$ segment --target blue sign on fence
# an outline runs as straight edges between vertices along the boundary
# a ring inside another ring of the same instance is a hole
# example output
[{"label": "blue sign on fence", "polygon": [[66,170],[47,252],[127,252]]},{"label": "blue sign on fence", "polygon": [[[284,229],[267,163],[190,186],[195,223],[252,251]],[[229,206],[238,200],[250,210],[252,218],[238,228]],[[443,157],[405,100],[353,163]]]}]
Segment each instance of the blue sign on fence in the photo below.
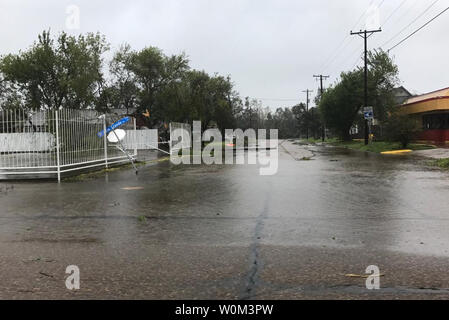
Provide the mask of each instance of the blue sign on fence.
[{"label": "blue sign on fence", "polygon": [[[113,124],[107,128],[106,129],[106,134],[107,134],[118,127],[128,122],[129,122],[130,118],[128,117],[126,117],[122,119]],[[105,134],[104,130],[96,134],[100,138],[104,136]]]}]

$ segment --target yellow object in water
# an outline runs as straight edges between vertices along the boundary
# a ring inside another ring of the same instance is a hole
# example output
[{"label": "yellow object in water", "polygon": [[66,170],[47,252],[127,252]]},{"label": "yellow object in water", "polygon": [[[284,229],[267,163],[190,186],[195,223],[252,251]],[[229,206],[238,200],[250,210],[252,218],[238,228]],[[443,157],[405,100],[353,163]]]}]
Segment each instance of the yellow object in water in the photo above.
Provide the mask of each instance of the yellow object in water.
[{"label": "yellow object in water", "polygon": [[389,151],[381,152],[381,154],[396,154],[411,153],[412,151],[413,150],[405,149],[403,150],[399,150]]}]

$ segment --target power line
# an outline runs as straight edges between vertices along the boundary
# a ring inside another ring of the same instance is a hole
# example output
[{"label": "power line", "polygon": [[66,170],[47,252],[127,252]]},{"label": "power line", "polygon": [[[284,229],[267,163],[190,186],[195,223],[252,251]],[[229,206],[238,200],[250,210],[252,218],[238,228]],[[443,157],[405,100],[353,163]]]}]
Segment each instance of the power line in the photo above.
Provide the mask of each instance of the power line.
[{"label": "power line", "polygon": [[[350,36],[348,33],[340,45],[336,50],[335,50],[333,55],[331,55],[330,60],[328,59],[326,63],[325,63],[323,67],[323,71],[327,70],[329,66],[331,66],[334,61],[339,57],[344,50],[351,42],[346,42],[346,44],[339,51],[339,49],[345,42]],[[355,30],[355,29],[359,24],[363,17],[365,17],[368,12],[373,6],[375,0],[372,0],[369,5],[367,9],[364,12],[358,19],[351,30]],[[384,4],[385,0],[381,0],[376,7],[378,11],[382,6]]]},{"label": "power line", "polygon": [[262,98],[254,97],[253,99],[265,101],[299,101],[302,99],[296,99],[280,98]]},{"label": "power line", "polygon": [[[410,38],[428,25],[442,15],[449,10],[449,7],[445,8],[445,9],[430,20],[416,30],[403,39],[395,45],[386,51],[390,51],[394,49]],[[273,98],[254,98],[259,100],[276,101],[300,101],[300,99],[293,99]],[[428,11],[438,0],[437,0],[431,4],[420,16],[413,21],[410,25]],[[355,63],[352,68],[353,69],[357,64],[360,58],[361,57],[357,57],[357,59]],[[401,8],[401,5],[395,10],[396,12],[400,6]],[[403,32],[401,30],[401,32],[399,34]],[[392,15],[391,13],[390,18]],[[408,26],[404,29],[405,30]]]},{"label": "power line", "polygon": [[397,37],[402,33],[409,27],[419,19],[433,7],[439,0],[436,0],[430,5],[420,14],[411,22],[406,26],[399,32],[382,45],[380,46],[383,47],[389,43]]},{"label": "power line", "polygon": [[[351,42],[346,42],[350,36],[351,35],[346,35],[346,36],[336,48],[323,65],[322,69],[324,70],[332,64],[333,62],[348,45]],[[356,28],[359,23],[366,14],[375,1],[376,0],[372,0],[370,4],[366,10],[361,14],[357,21],[351,29],[352,30]]]},{"label": "power line", "polygon": [[[332,65],[332,64],[340,55],[343,51],[351,42],[349,41],[350,42],[346,42],[346,44],[342,47],[340,51],[336,50],[335,52],[334,50],[334,55],[333,55],[331,60],[329,60],[329,62],[324,65],[323,70],[323,71],[327,70],[328,67]],[[346,36],[345,40],[349,38],[349,35]]]},{"label": "power line", "polygon": [[449,7],[448,7],[445,9],[437,15],[423,25],[412,33],[406,37],[398,43],[386,51],[388,51],[388,52],[392,50],[407,40],[415,34],[424,28],[436,19],[447,11],[449,10]]},{"label": "power line", "polygon": [[[390,13],[388,24],[385,21],[382,26],[383,29],[385,25],[389,25],[388,29],[384,30],[386,33],[379,37],[379,40],[375,39],[376,47],[381,47],[379,42],[383,43],[387,39],[395,33],[399,28],[404,25],[400,26],[402,22],[406,17],[407,19],[412,12],[413,14],[413,9],[419,4],[425,3],[424,4],[425,7],[428,4],[421,0],[415,0],[408,6],[401,6],[402,10],[400,11],[398,7],[395,14],[397,18],[391,19],[395,15]],[[417,11],[421,10],[419,8]],[[432,1],[434,0],[429,0]]]},{"label": "power line", "polygon": [[[360,22],[362,18],[366,15],[371,8],[375,1],[376,0],[372,0],[368,7],[365,11],[360,17],[356,23],[351,29],[351,30],[355,30],[355,29]],[[382,6],[385,1],[386,0],[381,0],[381,2],[376,6],[378,10]]]},{"label": "power line", "polygon": [[403,0],[399,5],[400,6],[397,6],[387,18],[384,22],[381,27],[383,28],[388,22],[397,11],[405,4],[407,0]]},{"label": "power line", "polygon": [[[415,0],[411,5],[404,9],[405,11],[398,17],[394,21],[393,27],[394,25],[394,27],[400,23],[404,18],[408,17],[409,13],[413,13],[413,10],[418,3],[421,4],[424,2],[421,0]],[[396,29],[391,26],[390,27],[389,29],[391,30]],[[426,5],[426,3],[423,4]],[[388,18],[391,19],[391,17]],[[385,22],[384,25],[386,24]]]},{"label": "power line", "polygon": [[352,70],[356,67],[358,63],[360,63],[361,60],[362,62],[362,58],[360,52],[363,48],[363,46],[361,46],[359,50],[357,52],[357,56],[356,60],[352,66],[350,70]]}]

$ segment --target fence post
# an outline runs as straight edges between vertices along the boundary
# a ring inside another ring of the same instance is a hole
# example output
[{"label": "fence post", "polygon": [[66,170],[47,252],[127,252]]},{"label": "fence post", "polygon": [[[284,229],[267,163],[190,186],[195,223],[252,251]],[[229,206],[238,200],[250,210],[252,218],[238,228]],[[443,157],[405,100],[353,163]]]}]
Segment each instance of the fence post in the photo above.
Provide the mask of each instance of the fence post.
[{"label": "fence post", "polygon": [[62,182],[61,181],[60,162],[60,148],[59,129],[59,121],[58,112],[56,109],[55,114],[56,133],[56,138],[57,164],[57,173],[58,183]]},{"label": "fence post", "polygon": [[134,138],[133,141],[134,139],[134,156],[137,157],[138,148],[137,147],[137,139],[136,122],[136,117],[134,117],[133,120],[134,130],[133,134]]},{"label": "fence post", "polygon": [[172,128],[172,124],[170,121],[169,126],[169,147],[170,159],[172,155],[172,131],[173,133]]},{"label": "fence post", "polygon": [[106,114],[104,114],[102,118],[103,120],[103,124],[104,142],[104,150],[105,164],[105,168],[108,169],[108,155],[107,144],[106,123]]}]

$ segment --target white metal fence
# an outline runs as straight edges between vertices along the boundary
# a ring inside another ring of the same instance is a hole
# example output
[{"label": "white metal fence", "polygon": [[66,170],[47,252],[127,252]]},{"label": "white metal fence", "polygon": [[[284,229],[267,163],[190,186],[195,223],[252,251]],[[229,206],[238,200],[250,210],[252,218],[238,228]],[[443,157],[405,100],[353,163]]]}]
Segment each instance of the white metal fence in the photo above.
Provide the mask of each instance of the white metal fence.
[{"label": "white metal fence", "polygon": [[[113,143],[109,143],[106,134],[99,137],[98,133],[106,130],[109,125],[118,120],[117,116],[107,115],[103,117],[97,112],[89,110],[74,110],[64,109],[56,111],[52,110],[45,111],[27,112],[23,110],[6,110],[0,111],[0,177],[52,177],[61,180],[61,175],[83,169],[107,167],[116,164],[129,161],[129,157],[125,154]],[[130,156],[137,157],[136,128],[135,118],[131,118],[128,122],[121,126],[127,133],[125,148],[133,151]]]}]

